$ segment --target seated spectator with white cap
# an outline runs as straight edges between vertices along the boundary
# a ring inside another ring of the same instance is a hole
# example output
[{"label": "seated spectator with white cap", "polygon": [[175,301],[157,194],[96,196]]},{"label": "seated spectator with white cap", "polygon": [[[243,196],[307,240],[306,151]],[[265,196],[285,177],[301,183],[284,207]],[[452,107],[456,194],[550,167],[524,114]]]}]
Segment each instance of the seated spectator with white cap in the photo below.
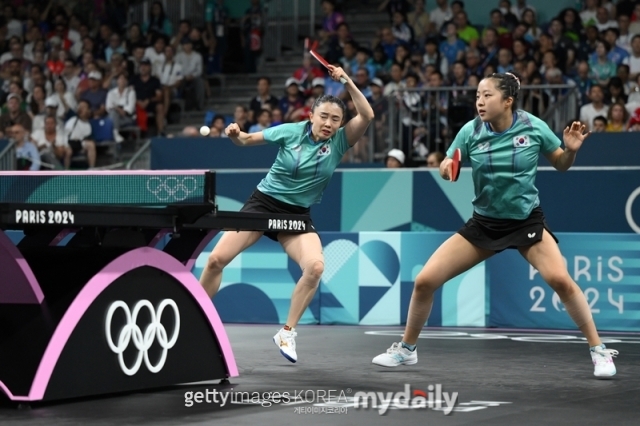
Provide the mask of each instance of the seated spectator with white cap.
[{"label": "seated spectator with white cap", "polygon": [[388,153],[386,157],[385,162],[386,168],[403,168],[405,160],[405,156],[404,152],[398,149],[391,149]]},{"label": "seated spectator with white cap", "polygon": [[318,98],[324,95],[325,89],[325,78],[323,77],[317,77],[312,80],[311,96],[315,98]]},{"label": "seated spectator with white cap", "polygon": [[283,118],[285,122],[291,122],[291,114],[296,110],[304,105],[304,99],[299,89],[300,82],[291,76],[285,83],[285,96],[282,97],[279,102],[279,107],[283,114]]},{"label": "seated spectator with white cap", "polygon": [[51,165],[57,168],[63,164],[65,169],[69,169],[73,152],[66,139],[64,130],[58,126],[58,120],[55,115],[55,113],[46,115],[44,119],[44,125],[43,129],[36,130],[32,132],[31,138],[36,145],[40,154],[42,161]]},{"label": "seated spectator with white cap", "polygon": [[93,118],[103,118],[106,114],[106,103],[107,91],[102,88],[102,74],[98,71],[91,71],[88,76],[89,82],[89,89],[83,92],[80,97],[80,101],[86,101],[90,107]]}]

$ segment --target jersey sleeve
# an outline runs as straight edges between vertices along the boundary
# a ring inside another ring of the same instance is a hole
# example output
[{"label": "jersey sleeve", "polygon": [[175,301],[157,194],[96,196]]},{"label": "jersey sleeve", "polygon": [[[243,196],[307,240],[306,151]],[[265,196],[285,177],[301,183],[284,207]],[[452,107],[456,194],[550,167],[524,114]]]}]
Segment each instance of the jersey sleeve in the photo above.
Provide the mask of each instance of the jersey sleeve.
[{"label": "jersey sleeve", "polygon": [[541,138],[541,144],[540,149],[543,154],[547,154],[552,152],[561,146],[561,142],[557,135],[550,129],[546,122],[541,121],[539,125],[539,129]]},{"label": "jersey sleeve", "polygon": [[290,137],[291,133],[290,125],[284,124],[279,125],[262,130],[263,137],[265,142],[269,144],[273,144],[282,146],[286,145],[287,139],[291,138]]},{"label": "jersey sleeve", "polygon": [[337,148],[342,155],[344,155],[351,147],[348,142],[345,129],[345,125],[336,132],[335,139]]},{"label": "jersey sleeve", "polygon": [[452,158],[454,153],[455,149],[460,148],[462,156],[463,161],[469,161],[469,152],[468,148],[471,136],[473,131],[473,127],[475,120],[472,121],[463,126],[457,134],[454,140],[449,148],[446,153],[447,157]]}]

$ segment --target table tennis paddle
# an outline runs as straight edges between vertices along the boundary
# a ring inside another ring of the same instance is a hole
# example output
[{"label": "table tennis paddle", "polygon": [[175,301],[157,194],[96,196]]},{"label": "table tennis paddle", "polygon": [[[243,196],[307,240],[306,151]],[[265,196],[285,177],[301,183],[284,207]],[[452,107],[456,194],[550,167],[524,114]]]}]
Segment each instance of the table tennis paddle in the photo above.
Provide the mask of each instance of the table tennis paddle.
[{"label": "table tennis paddle", "polygon": [[459,177],[460,172],[461,154],[461,150],[458,148],[454,151],[452,159],[451,172],[450,180],[453,182],[457,181]]},{"label": "table tennis paddle", "polygon": [[[317,46],[317,41],[314,41],[309,50],[309,53],[319,62],[327,69],[329,69],[329,63],[317,52],[315,50]],[[343,85],[347,83],[347,81],[344,77],[340,77],[340,81]]]}]

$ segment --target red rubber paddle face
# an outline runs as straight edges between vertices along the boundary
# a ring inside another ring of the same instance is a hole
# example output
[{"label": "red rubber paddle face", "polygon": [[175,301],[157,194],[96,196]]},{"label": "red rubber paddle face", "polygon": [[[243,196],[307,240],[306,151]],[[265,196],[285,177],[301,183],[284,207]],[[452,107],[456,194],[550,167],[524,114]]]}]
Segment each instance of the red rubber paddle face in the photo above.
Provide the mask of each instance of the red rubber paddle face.
[{"label": "red rubber paddle face", "polygon": [[459,177],[460,171],[461,155],[461,151],[458,147],[454,152],[453,156],[451,181],[457,181]]}]

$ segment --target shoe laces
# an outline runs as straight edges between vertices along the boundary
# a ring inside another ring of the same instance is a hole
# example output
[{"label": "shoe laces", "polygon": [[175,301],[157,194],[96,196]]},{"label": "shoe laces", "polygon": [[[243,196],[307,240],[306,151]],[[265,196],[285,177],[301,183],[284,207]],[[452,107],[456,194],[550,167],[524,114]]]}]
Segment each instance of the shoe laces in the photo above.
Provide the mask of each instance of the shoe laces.
[{"label": "shoe laces", "polygon": [[394,354],[400,352],[402,348],[401,343],[397,342],[394,342],[391,346],[391,347],[387,349],[387,354]]},{"label": "shoe laces", "polygon": [[606,360],[607,360],[613,357],[616,357],[619,353],[620,352],[614,349],[608,349],[597,346],[593,352],[598,355],[601,355],[595,359]]},{"label": "shoe laces", "polygon": [[280,333],[281,335],[281,339],[285,341],[290,347],[294,347],[295,343],[294,339],[297,335],[297,332],[293,331],[286,330],[282,329]]}]

